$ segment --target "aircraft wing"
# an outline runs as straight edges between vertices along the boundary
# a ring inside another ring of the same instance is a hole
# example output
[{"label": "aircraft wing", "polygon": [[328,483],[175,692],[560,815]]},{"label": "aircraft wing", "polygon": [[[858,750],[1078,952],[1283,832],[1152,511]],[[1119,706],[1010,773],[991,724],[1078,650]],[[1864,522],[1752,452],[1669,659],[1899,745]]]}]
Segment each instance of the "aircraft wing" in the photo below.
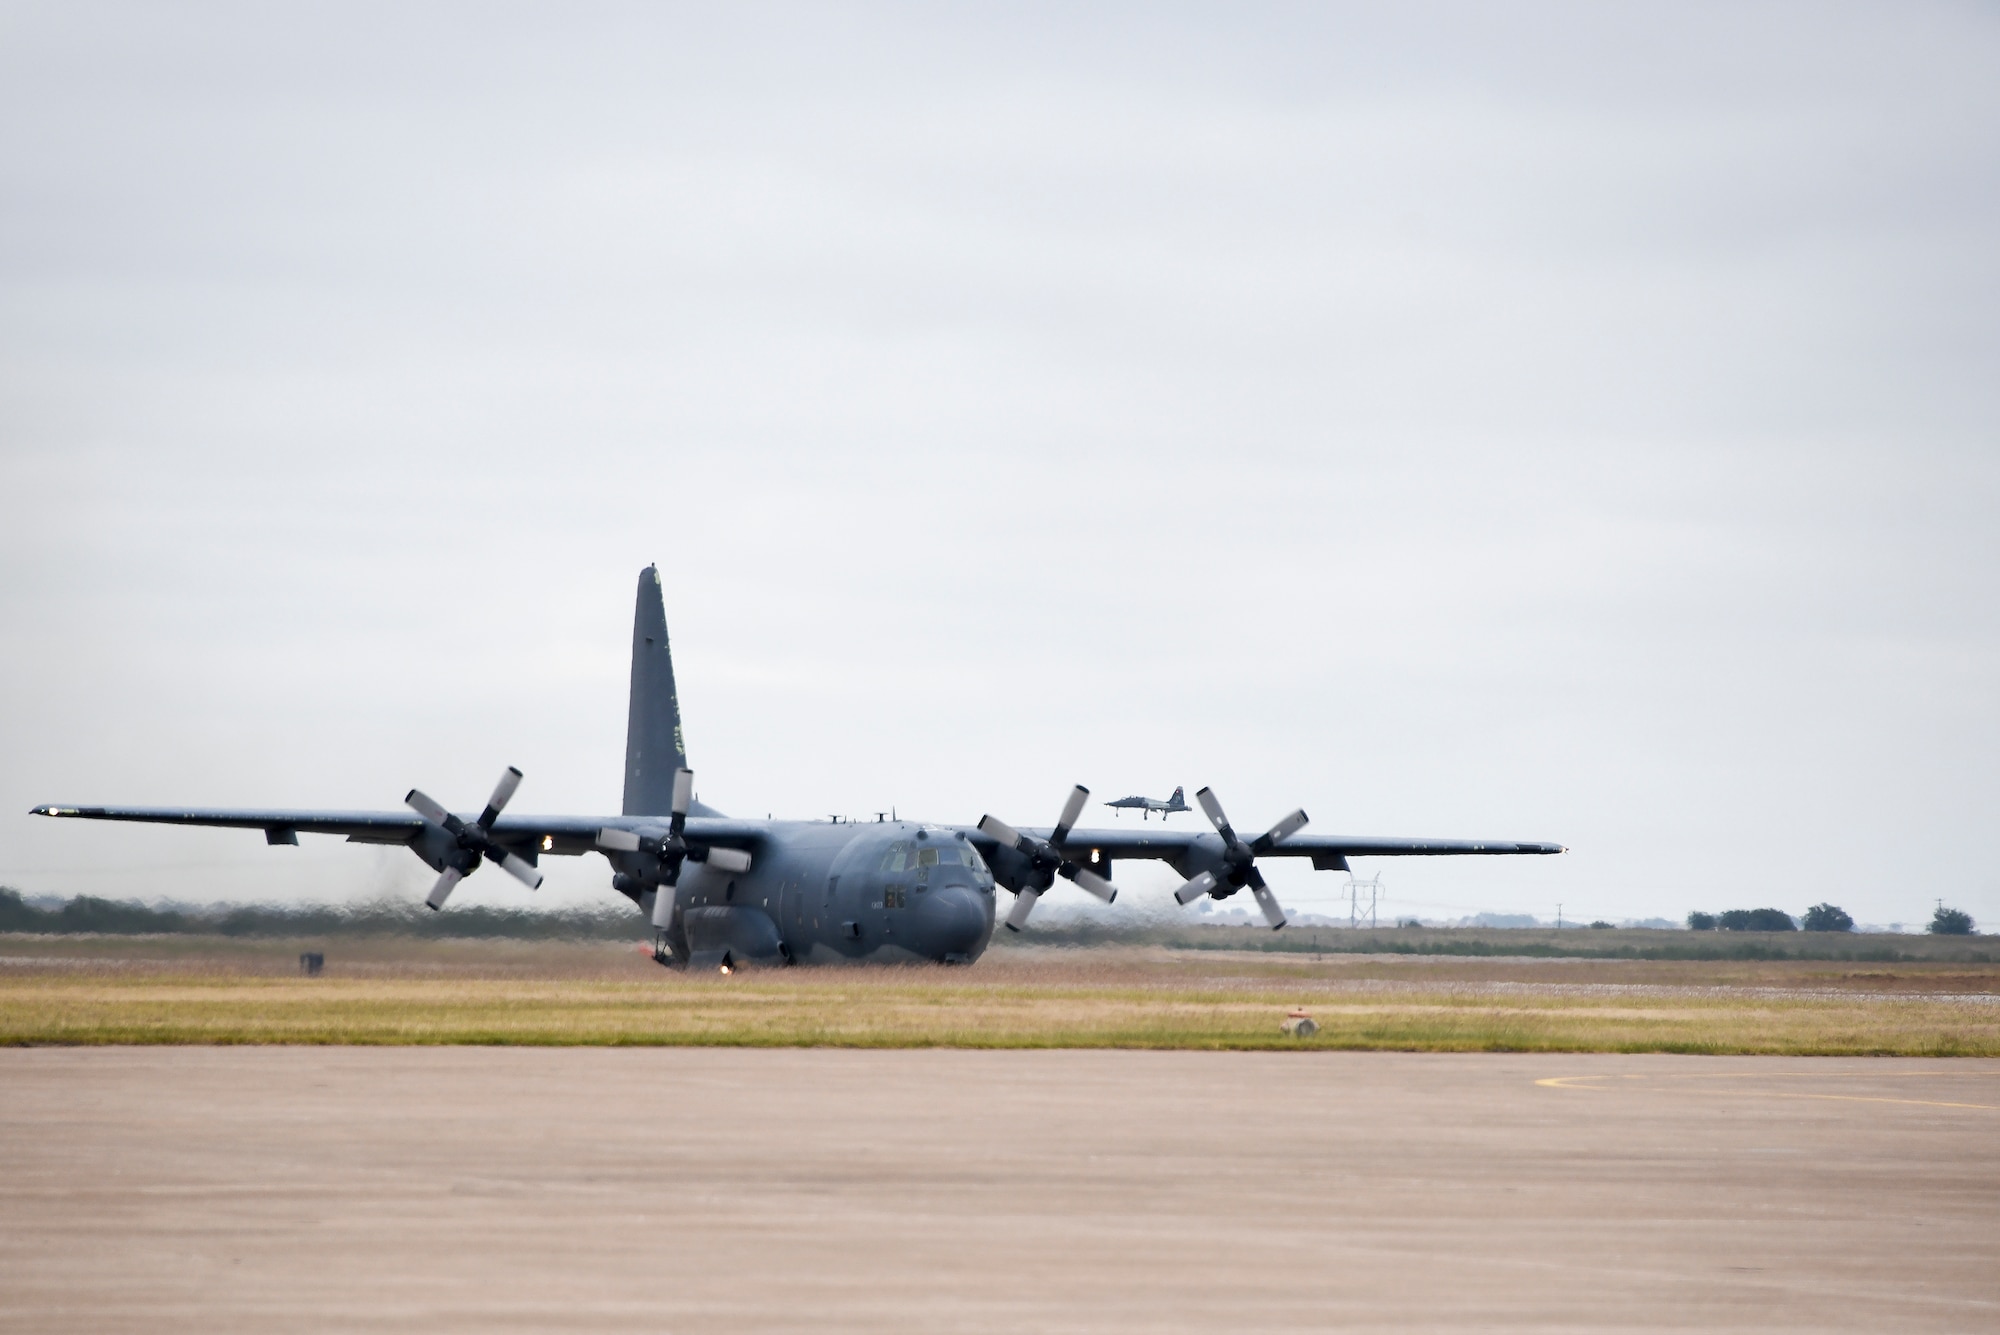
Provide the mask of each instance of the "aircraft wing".
[{"label": "aircraft wing", "polygon": [[[1316,870],[1346,870],[1349,856],[1437,856],[1546,855],[1566,852],[1565,847],[1557,843],[1479,839],[1402,838],[1299,833],[1277,845],[1261,857],[1310,857]],[[1066,847],[1073,855],[1080,850],[1094,850],[1102,857],[1114,861],[1137,858],[1158,859],[1178,866],[1193,847],[1205,844],[1220,851],[1220,837],[1207,831],[1175,831],[1085,830],[1071,830]],[[1026,831],[1038,839],[1048,839],[1052,833],[1048,828]],[[967,836],[985,839],[973,830]]]},{"label": "aircraft wing", "polygon": [[263,830],[275,842],[285,841],[275,836],[303,832],[346,836],[354,842],[405,843],[415,836],[425,822],[413,812],[373,812],[318,809],[229,809],[180,807],[49,805],[34,807],[30,813],[48,817]]},{"label": "aircraft wing", "polygon": [[[410,844],[427,823],[413,811],[348,811],[317,809],[225,809],[221,808],[45,805],[33,808],[31,813],[50,817],[263,830],[270,843],[293,843],[298,832],[342,836],[356,843]],[[500,844],[527,852],[575,855],[596,851],[597,833],[604,828],[665,829],[666,818],[646,816],[538,816],[503,814],[493,825],[492,837]],[[754,847],[763,838],[762,822],[696,816],[689,820],[688,833],[704,842],[736,847]],[[469,824],[479,813],[460,813]]]}]

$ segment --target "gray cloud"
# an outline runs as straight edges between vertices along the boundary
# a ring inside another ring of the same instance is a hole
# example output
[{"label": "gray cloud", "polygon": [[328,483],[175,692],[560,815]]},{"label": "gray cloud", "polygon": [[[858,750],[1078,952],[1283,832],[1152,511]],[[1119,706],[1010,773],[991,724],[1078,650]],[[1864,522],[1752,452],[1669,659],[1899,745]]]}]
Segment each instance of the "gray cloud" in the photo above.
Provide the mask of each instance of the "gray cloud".
[{"label": "gray cloud", "polygon": [[[1245,825],[1303,802],[1327,830],[1561,838],[1577,850],[1558,864],[1387,866],[1384,881],[1409,904],[1613,917],[1834,898],[1866,920],[1918,919],[1934,894],[2000,922],[1981,838],[2000,788],[1999,527],[2000,23],[1975,7],[764,7],[54,7],[12,8],[0,46],[0,595],[5,811],[52,799],[390,806],[411,782],[469,803],[507,762],[527,769],[524,808],[609,811],[616,802],[631,575],[661,560],[703,796],[729,810],[1045,819],[1073,780],[1116,794],[1213,782]],[[305,897],[373,893],[388,872],[354,848],[272,850],[238,836],[62,827],[0,819],[0,880],[48,892]],[[1335,878],[1293,873],[1280,888],[1301,905],[1331,897]],[[608,895],[596,864],[557,877],[557,896]]]}]

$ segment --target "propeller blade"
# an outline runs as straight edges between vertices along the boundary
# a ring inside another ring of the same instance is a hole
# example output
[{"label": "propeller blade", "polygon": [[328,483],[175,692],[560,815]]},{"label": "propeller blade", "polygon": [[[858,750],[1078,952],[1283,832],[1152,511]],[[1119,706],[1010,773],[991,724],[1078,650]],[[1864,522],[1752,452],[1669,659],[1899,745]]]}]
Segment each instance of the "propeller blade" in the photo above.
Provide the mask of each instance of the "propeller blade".
[{"label": "propeller blade", "polygon": [[751,855],[741,850],[719,847],[711,847],[706,850],[705,860],[708,866],[727,874],[740,874],[748,871],[752,863]]},{"label": "propeller blade", "polygon": [[1197,800],[1212,824],[1225,839],[1234,842],[1235,835],[1217,798],[1209,787],[1205,786],[1197,792]]},{"label": "propeller blade", "polygon": [[440,910],[448,899],[454,887],[464,877],[464,873],[453,866],[445,870],[435,884],[426,901],[429,908],[434,911]]},{"label": "propeller blade", "polygon": [[653,925],[656,929],[664,931],[670,927],[677,889],[675,885],[670,883],[662,883],[656,888],[652,920]]},{"label": "propeller blade", "polygon": [[983,816],[978,826],[981,831],[1002,844],[1011,848],[1018,847],[1022,838],[1019,833],[1000,819],[989,814]]},{"label": "propeller blade", "polygon": [[637,834],[627,830],[612,828],[603,828],[597,833],[596,842],[599,847],[622,852],[634,852],[639,850],[643,842]]},{"label": "propeller blade", "polygon": [[450,830],[451,817],[449,812],[439,804],[419,790],[411,789],[405,799],[406,804],[427,820]]},{"label": "propeller blade", "polygon": [[1298,809],[1283,818],[1251,845],[1255,853],[1261,855],[1296,833],[1308,823],[1308,818],[1303,809]]},{"label": "propeller blade", "polygon": [[1259,876],[1254,879],[1249,887],[1262,913],[1273,930],[1282,929],[1286,924],[1286,916],[1274,894]]},{"label": "propeller blade", "polygon": [[517,790],[523,776],[520,770],[510,766],[501,777],[477,823],[483,829],[489,829]]},{"label": "propeller blade", "polygon": [[1184,906],[1203,896],[1212,892],[1217,886],[1217,881],[1213,873],[1205,871],[1191,879],[1176,891],[1175,897],[1180,904]]},{"label": "propeller blade", "polygon": [[671,809],[671,815],[685,817],[690,810],[693,794],[693,771],[684,768],[676,770]]},{"label": "propeller blade", "polygon": [[1058,849],[1062,846],[1082,811],[1089,795],[1089,790],[1081,785],[1076,785],[1070,794],[1051,837],[1051,841]]},{"label": "propeller blade", "polygon": [[1114,884],[1087,868],[1074,863],[1065,863],[1060,870],[1063,875],[1081,888],[1108,904],[1114,902],[1118,892]]},{"label": "propeller blade", "polygon": [[538,889],[543,880],[543,876],[537,868],[518,855],[510,852],[501,859],[501,867],[532,890]]},{"label": "propeller blade", "polygon": [[1029,888],[1025,888],[1017,893],[1015,903],[1005,922],[1006,929],[1018,933],[1025,924],[1035,905],[1041,896],[1041,891]]}]

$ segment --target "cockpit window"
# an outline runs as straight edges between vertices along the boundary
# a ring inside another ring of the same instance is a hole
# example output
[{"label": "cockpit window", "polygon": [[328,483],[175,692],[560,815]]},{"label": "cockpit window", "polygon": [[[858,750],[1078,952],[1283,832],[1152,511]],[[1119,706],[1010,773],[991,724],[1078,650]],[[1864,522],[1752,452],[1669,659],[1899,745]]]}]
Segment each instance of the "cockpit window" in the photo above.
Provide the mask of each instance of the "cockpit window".
[{"label": "cockpit window", "polygon": [[898,875],[938,866],[964,866],[972,870],[976,879],[983,880],[990,876],[990,870],[976,848],[968,842],[954,840],[949,842],[927,843],[919,847],[908,841],[897,841],[884,852],[879,869],[885,875]]}]

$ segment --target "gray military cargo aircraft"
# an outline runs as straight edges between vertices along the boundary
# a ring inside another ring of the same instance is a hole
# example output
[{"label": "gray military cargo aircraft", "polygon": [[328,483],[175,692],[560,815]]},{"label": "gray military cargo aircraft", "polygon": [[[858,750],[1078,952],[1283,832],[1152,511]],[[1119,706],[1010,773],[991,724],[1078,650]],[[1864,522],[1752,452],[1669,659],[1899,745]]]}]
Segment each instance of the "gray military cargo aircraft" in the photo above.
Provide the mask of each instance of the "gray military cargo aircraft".
[{"label": "gray military cargo aircraft", "polygon": [[1142,820],[1147,818],[1151,812],[1160,812],[1165,820],[1165,816],[1190,810],[1184,799],[1184,788],[1177,786],[1170,798],[1164,800],[1135,795],[1105,802],[1104,806],[1115,809],[1139,809],[1142,813]]},{"label": "gray military cargo aircraft", "polygon": [[441,910],[461,879],[490,861],[534,889],[541,883],[540,856],[602,853],[615,871],[611,883],[652,921],[654,958],[666,966],[728,971],[741,966],[866,960],[970,963],[982,953],[994,931],[996,882],[1015,896],[1004,926],[1018,932],[1058,876],[1109,903],[1118,894],[1110,879],[1116,860],[1162,859],[1186,880],[1175,895],[1180,904],[1248,889],[1273,929],[1284,926],[1285,914],[1255,864],[1262,857],[1309,857],[1315,869],[1345,871],[1354,856],[1555,854],[1563,847],[1550,843],[1300,835],[1308,817],[1298,809],[1249,842],[1236,833],[1209,788],[1196,795],[1215,832],[1076,830],[1089,790],[1074,787],[1054,827],[1019,830],[988,814],[974,827],[879,819],[873,822],[734,819],[693,800],[658,573],[650,566],[640,574],[633,636],[623,808],[619,816],[525,816],[504,814],[523,776],[510,767],[478,815],[456,815],[417,789],[406,795],[407,812],[43,805],[32,813],[49,817],[261,829],[269,844],[297,845],[299,833],[341,835],[351,842],[404,845],[439,875],[427,903]]}]

